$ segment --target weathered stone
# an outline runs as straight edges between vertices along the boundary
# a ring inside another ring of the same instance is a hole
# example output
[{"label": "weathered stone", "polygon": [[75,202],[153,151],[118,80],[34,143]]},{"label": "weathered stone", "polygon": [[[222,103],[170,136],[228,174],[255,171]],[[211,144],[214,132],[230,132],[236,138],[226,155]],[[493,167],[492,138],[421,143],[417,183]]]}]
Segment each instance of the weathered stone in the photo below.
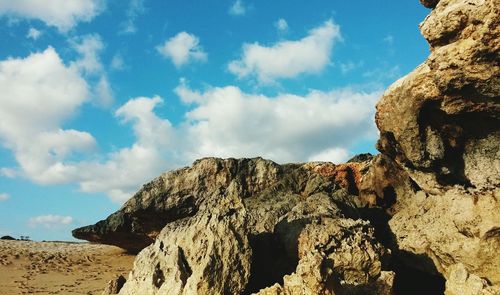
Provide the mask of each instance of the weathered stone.
[{"label": "weathered stone", "polygon": [[119,275],[108,282],[108,284],[102,293],[102,295],[107,295],[118,294],[119,292],[122,288],[126,281],[126,279],[121,275]]},{"label": "weathered stone", "polygon": [[[376,121],[381,134],[377,148],[402,170],[388,173],[393,177],[395,172],[403,181],[392,182],[395,189],[402,184],[397,200],[389,225],[393,241],[393,246],[399,259],[407,264],[433,274],[442,275],[446,280],[446,294],[484,294],[500,292],[500,261],[497,254],[500,250],[500,205],[499,201],[500,173],[500,63],[498,58],[500,49],[500,8],[496,0],[441,0],[437,5],[427,0],[425,6],[436,7],[419,27],[432,48],[428,59],[411,73],[394,83],[384,94],[377,106]],[[404,183],[407,176],[413,185],[411,191]]]},{"label": "weathered stone", "polygon": [[[205,210],[210,202],[222,196],[238,196],[243,198],[256,197],[269,194],[274,191],[282,190],[284,194],[293,194],[300,195],[302,187],[309,177],[308,173],[298,165],[279,165],[271,161],[259,158],[253,159],[224,159],[207,158],[194,162],[193,166],[165,173],[161,175],[146,185],[122,206],[120,210],[112,214],[108,218],[93,225],[75,229],[72,233],[74,237],[100,243],[115,245],[133,252],[137,252],[152,243],[164,226],[171,222],[194,215],[199,211]],[[285,204],[273,204],[278,207],[291,205]]]},{"label": "weathered stone", "polygon": [[163,229],[154,243],[141,251],[137,257],[132,272],[119,294],[242,294],[246,287],[250,274],[250,266],[252,253],[247,236],[245,220],[246,212],[239,204],[225,205],[214,209],[213,214],[199,214],[195,216],[170,223]]},{"label": "weathered stone", "polygon": [[[499,181],[500,167],[498,160],[500,133],[500,66],[498,59],[500,44],[500,25],[499,7],[495,0],[442,0],[421,25],[422,32],[431,45],[431,54],[427,60],[410,74],[393,84],[384,94],[377,106],[376,122],[381,132],[381,138],[378,146],[381,151],[405,167],[417,184],[425,190],[437,193],[451,186],[460,185],[481,187],[488,186],[492,187]],[[491,159],[491,169],[481,169],[480,159]],[[474,148],[487,144],[488,148]],[[488,182],[487,178],[497,178]]]}]

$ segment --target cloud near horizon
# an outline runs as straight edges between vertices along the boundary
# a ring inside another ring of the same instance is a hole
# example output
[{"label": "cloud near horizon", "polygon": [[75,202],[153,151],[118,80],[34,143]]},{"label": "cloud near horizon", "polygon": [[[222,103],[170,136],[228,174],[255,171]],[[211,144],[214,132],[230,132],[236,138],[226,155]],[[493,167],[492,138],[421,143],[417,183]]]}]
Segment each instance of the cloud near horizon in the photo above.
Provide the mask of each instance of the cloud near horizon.
[{"label": "cloud near horizon", "polygon": [[228,71],[240,78],[254,78],[264,84],[273,82],[278,79],[294,78],[302,74],[316,74],[321,72],[331,61],[331,52],[335,42],[341,40],[340,27],[331,20],[328,20],[320,26],[310,30],[308,36],[296,41],[282,41],[270,46],[264,46],[257,43],[243,45],[242,54],[240,59],[231,61],[228,66]]},{"label": "cloud near horizon", "polygon": [[53,229],[62,226],[68,225],[72,223],[73,223],[73,218],[70,216],[66,216],[47,214],[49,215],[42,215],[30,218],[28,221],[28,226],[33,227],[31,228],[43,227],[47,229]]}]

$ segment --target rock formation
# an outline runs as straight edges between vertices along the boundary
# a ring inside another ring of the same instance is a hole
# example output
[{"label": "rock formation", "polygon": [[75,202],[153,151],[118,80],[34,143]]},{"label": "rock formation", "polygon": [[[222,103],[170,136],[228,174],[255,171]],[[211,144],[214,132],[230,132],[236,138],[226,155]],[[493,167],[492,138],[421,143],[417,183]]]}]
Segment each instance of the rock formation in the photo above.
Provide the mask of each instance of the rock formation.
[{"label": "rock formation", "polygon": [[185,294],[436,294],[459,295],[500,294],[500,121],[500,18],[498,0],[421,0],[422,5],[434,9],[421,25],[421,30],[431,47],[430,57],[412,72],[394,83],[384,94],[377,106],[376,122],[381,134],[377,146],[382,154],[374,156],[363,154],[341,165],[319,162],[280,165],[265,159],[201,159],[189,167],[165,173],[146,185],[118,211],[97,224],[73,230],[74,237],[118,246],[139,254],[132,271],[119,294]]},{"label": "rock formation", "polygon": [[431,47],[430,57],[412,72],[395,83],[386,91],[377,106],[376,122],[381,133],[378,149],[402,167],[417,186],[417,194],[407,194],[389,223],[390,230],[394,234],[396,253],[403,259],[426,272],[439,274],[446,277],[446,294],[491,294],[499,291],[500,275],[500,205],[498,201],[500,182],[500,72],[499,56],[500,44],[500,7],[495,0],[443,0],[431,5],[434,9],[421,25],[421,30]]}]

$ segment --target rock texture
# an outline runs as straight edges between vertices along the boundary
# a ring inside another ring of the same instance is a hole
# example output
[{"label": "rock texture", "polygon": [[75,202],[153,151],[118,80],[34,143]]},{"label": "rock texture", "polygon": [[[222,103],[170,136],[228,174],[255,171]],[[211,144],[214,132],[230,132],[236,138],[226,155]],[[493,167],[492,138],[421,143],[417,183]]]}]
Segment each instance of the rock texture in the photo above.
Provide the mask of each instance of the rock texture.
[{"label": "rock texture", "polygon": [[[348,193],[349,189],[359,190],[361,172],[358,168],[367,166],[370,161],[351,163],[347,166],[322,163],[279,165],[271,161],[260,159],[221,159],[207,158],[195,162],[192,167],[166,173],[145,186],[116,213],[106,220],[73,232],[101,242],[110,242],[135,252],[146,246],[139,254],[132,271],[120,294],[160,294],[251,294],[270,287],[266,294],[299,294],[303,291],[312,294],[333,294],[337,292],[356,294],[377,288],[392,289],[392,280],[387,278],[384,268],[390,254],[375,238],[373,228],[368,221],[359,219],[355,196]],[[152,245],[143,245],[147,238],[156,239]],[[125,230],[128,225],[122,220],[133,220],[134,225]],[[172,214],[172,212],[191,212],[188,214]],[[144,210],[152,215],[145,218]],[[160,233],[156,232],[158,227],[163,227]],[[140,240],[132,240],[139,235]]]},{"label": "rock texture", "polygon": [[241,294],[245,289],[249,279],[252,252],[246,232],[245,219],[245,210],[240,206],[235,207],[228,207],[223,210],[219,207],[210,214],[201,214],[191,218],[183,219],[170,223],[164,228],[154,244],[144,249],[137,257],[132,271],[127,282],[119,293],[122,294]]},{"label": "rock texture", "polygon": [[[279,219],[304,198],[320,191],[332,191],[342,187],[349,191],[358,192],[359,176],[353,178],[353,174],[360,174],[356,167],[366,165],[361,163],[352,163],[345,165],[334,165],[330,163],[319,163],[279,165],[271,161],[260,158],[250,159],[225,159],[207,158],[196,161],[193,166],[165,173],[144,186],[137,194],[124,204],[120,210],[94,225],[84,227],[73,230],[73,235],[77,238],[100,243],[115,245],[133,252],[138,252],[153,242],[156,237],[166,224],[219,206],[218,199],[225,197],[241,197],[249,212],[249,229],[252,234],[271,231]],[[343,203],[343,198],[337,201]],[[346,202],[350,201],[344,196]]]},{"label": "rock texture", "polygon": [[421,31],[431,46],[431,53],[428,59],[410,74],[402,78],[391,86],[377,105],[376,121],[381,133],[379,149],[405,167],[417,184],[426,191],[437,193],[455,185],[480,188],[494,187],[500,180],[500,153],[498,147],[500,133],[500,66],[499,61],[500,39],[500,18],[498,1],[492,0],[442,0],[421,25]]},{"label": "rock texture", "polygon": [[496,0],[421,0],[422,4],[433,10],[420,27],[431,48],[430,57],[412,72],[394,83],[384,94],[377,106],[376,121],[381,135],[377,145],[381,155],[362,154],[342,165],[320,162],[280,165],[265,159],[201,159],[189,167],[165,173],[146,185],[118,211],[97,224],[73,230],[75,237],[119,246],[133,252],[140,252],[131,273],[119,294],[444,294],[500,294],[500,93],[500,7]]},{"label": "rock texture", "polygon": [[499,193],[500,181],[500,67],[499,61],[500,39],[500,18],[498,0],[442,0],[438,1],[423,1],[434,9],[421,25],[421,30],[431,47],[430,57],[412,72],[395,83],[386,91],[377,106],[376,121],[382,135],[378,144],[380,151],[402,168],[416,185],[416,194],[409,191],[404,198],[400,198],[395,214],[389,222],[390,230],[394,235],[397,253],[404,261],[429,273],[439,274],[446,277],[446,294],[492,294],[500,292],[500,213]]},{"label": "rock texture", "polygon": [[102,295],[107,295],[118,294],[122,288],[126,281],[125,277],[124,277],[121,275],[119,275],[109,281],[108,284],[101,294]]}]

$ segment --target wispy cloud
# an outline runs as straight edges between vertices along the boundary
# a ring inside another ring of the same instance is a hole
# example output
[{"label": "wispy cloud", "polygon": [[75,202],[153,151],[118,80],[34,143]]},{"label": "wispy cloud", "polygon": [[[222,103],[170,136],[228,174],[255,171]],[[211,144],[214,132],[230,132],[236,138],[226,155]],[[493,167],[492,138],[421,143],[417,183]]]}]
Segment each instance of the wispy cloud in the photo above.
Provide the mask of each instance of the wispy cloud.
[{"label": "wispy cloud", "polygon": [[28,225],[33,228],[42,227],[49,229],[51,229],[71,224],[73,222],[73,218],[71,216],[67,216],[55,215],[50,214],[48,215],[44,215],[33,217],[28,220]]},{"label": "wispy cloud", "polygon": [[394,36],[390,35],[385,36],[382,40],[384,42],[388,44],[389,45],[393,45],[395,40]]},{"label": "wispy cloud", "polygon": [[5,201],[9,199],[10,199],[10,195],[6,193],[0,193],[0,202]]},{"label": "wispy cloud", "polygon": [[125,63],[122,55],[121,54],[117,54],[113,56],[113,57],[110,65],[111,69],[118,71],[123,70],[125,67]]},{"label": "wispy cloud", "polygon": [[31,39],[36,40],[42,35],[42,33],[41,31],[36,29],[36,28],[31,27],[28,31],[26,37]]},{"label": "wispy cloud", "polygon": [[345,62],[340,62],[339,65],[342,74],[346,74],[355,70],[362,67],[364,63],[363,64],[363,61],[356,62],[349,61]]},{"label": "wispy cloud", "polygon": [[121,33],[128,34],[134,33],[137,32],[137,27],[135,23],[137,18],[142,14],[145,12],[145,5],[144,7],[145,0],[130,0],[128,8],[126,14],[127,18],[121,25]]},{"label": "wispy cloud", "polygon": [[287,31],[289,27],[288,28],[288,24],[286,20],[282,18],[279,18],[274,24],[274,25],[278,31],[282,33]]},{"label": "wispy cloud", "polygon": [[228,11],[229,14],[235,16],[241,16],[246,14],[247,10],[242,0],[236,0],[230,7]]}]

